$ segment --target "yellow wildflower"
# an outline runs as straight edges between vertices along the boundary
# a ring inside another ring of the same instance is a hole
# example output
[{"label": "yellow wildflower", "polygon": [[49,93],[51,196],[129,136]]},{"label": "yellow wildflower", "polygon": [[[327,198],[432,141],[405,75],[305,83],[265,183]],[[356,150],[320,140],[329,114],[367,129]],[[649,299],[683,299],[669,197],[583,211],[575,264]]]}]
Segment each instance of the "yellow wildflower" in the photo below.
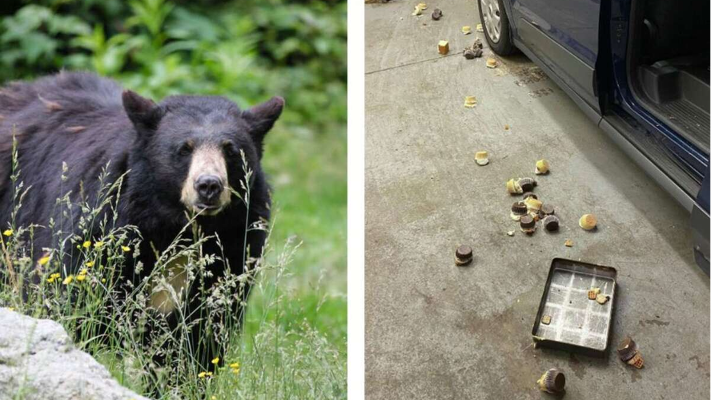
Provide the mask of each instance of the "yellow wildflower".
[{"label": "yellow wildflower", "polygon": [[84,264],[88,267],[89,267],[89,268],[94,266],[95,262],[93,261],[89,261]]},{"label": "yellow wildflower", "polygon": [[49,261],[50,260],[50,256],[47,256],[43,257],[38,260],[38,264],[41,266],[42,266],[46,265]]},{"label": "yellow wildflower", "polygon": [[131,250],[132,249],[128,246],[122,246],[122,250],[125,252],[130,252]]},{"label": "yellow wildflower", "polygon": [[229,367],[234,369],[238,369],[240,368],[240,364],[237,362],[229,364]]},{"label": "yellow wildflower", "polygon": [[15,311],[15,308],[13,307],[8,307],[6,308],[10,311]]},{"label": "yellow wildflower", "polygon": [[63,282],[64,285],[68,285],[73,281],[74,277],[73,275],[70,275],[66,277]]},{"label": "yellow wildflower", "polygon": [[213,364],[218,364],[220,359],[218,358],[220,357],[217,357],[211,360],[212,365]]},{"label": "yellow wildflower", "polygon": [[59,279],[61,275],[59,274],[61,273],[54,273],[49,276],[54,279]]},{"label": "yellow wildflower", "polygon": [[47,279],[47,282],[52,283],[54,282],[54,278],[51,277]]},{"label": "yellow wildflower", "polygon": [[86,275],[88,273],[88,269],[85,268],[80,271],[80,275]]},{"label": "yellow wildflower", "polygon": [[100,248],[102,247],[104,243],[101,241],[96,241],[98,242],[94,243],[94,247],[96,248]]},{"label": "yellow wildflower", "polygon": [[204,378],[212,376],[212,374],[211,372],[207,372],[203,371],[204,372],[200,372],[198,375],[199,378]]},{"label": "yellow wildflower", "polygon": [[78,282],[82,282],[86,277],[85,275],[78,275],[77,274],[76,279]]},{"label": "yellow wildflower", "polygon": [[7,237],[8,237],[12,236],[14,232],[13,231],[12,229],[8,229],[4,231],[3,230],[3,235]]},{"label": "yellow wildflower", "polygon": [[217,400],[217,397],[215,396],[211,396],[211,400]]},{"label": "yellow wildflower", "polygon": [[237,368],[232,368],[232,372],[236,375],[238,375],[240,373],[240,369],[239,367]]},{"label": "yellow wildflower", "polygon": [[86,241],[81,245],[85,248],[89,248],[91,245],[91,241]]}]

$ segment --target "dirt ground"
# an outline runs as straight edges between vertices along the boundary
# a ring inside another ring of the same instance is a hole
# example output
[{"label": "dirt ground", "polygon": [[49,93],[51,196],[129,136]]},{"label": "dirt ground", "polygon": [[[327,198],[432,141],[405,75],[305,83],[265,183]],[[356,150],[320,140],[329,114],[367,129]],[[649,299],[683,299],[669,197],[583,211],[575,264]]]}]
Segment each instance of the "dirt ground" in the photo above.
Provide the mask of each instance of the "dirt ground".
[{"label": "dirt ground", "polygon": [[[494,56],[475,27],[479,20],[475,0],[450,0],[431,4],[420,18],[409,15],[419,0],[366,5],[366,392],[368,399],[535,399],[551,397],[536,390],[536,381],[547,368],[558,367],[567,374],[567,399],[709,399],[709,278],[694,264],[688,213],[637,167],[544,73],[522,55],[499,59],[499,68],[486,69],[486,58]],[[551,261],[555,256],[615,267],[619,273],[609,357],[601,359],[532,347],[531,332]],[[553,235],[540,230],[528,238],[508,216],[514,198],[505,193],[507,179],[533,175],[535,161],[542,157],[551,161],[551,174],[537,177],[539,184],[535,191],[543,201],[554,205],[561,220],[561,231]],[[631,335],[639,345],[647,365],[639,371],[620,362],[614,350],[625,335]],[[454,249],[462,243],[474,247],[474,264],[464,268],[454,266]],[[478,35],[485,44],[483,58],[468,61],[460,54]],[[578,228],[579,216],[594,212],[600,224],[594,233]],[[476,166],[474,152],[488,150],[491,161],[486,167]],[[438,40],[450,40],[450,54],[442,57],[436,52]],[[463,108],[464,96],[477,96],[477,108]],[[438,22],[429,17],[434,8],[441,8],[445,16]],[[469,24],[475,32],[465,36],[459,30]],[[573,248],[563,246],[566,238],[574,242]]]}]

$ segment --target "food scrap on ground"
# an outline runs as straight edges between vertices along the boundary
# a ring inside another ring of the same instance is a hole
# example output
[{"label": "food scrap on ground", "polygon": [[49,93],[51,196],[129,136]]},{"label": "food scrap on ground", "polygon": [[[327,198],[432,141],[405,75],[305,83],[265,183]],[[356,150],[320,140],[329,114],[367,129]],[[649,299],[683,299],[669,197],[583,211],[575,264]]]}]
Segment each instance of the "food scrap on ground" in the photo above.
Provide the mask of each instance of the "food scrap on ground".
[{"label": "food scrap on ground", "polygon": [[477,38],[471,46],[466,47],[464,52],[463,54],[465,58],[470,59],[481,57],[483,53],[483,46],[480,39]]},{"label": "food scrap on ground", "polygon": [[545,216],[553,215],[555,214],[555,210],[553,206],[547,203],[542,205],[540,212]]},{"label": "food scrap on ground", "polygon": [[484,166],[488,164],[489,162],[488,156],[488,152],[484,151],[480,151],[475,154],[475,159],[476,163],[480,166]]},{"label": "food scrap on ground", "polygon": [[438,48],[439,54],[444,55],[448,54],[449,50],[449,45],[448,41],[444,40],[440,40],[438,44]]},{"label": "food scrap on ground", "polygon": [[507,192],[512,195],[516,194],[520,194],[524,192],[523,191],[520,186],[516,180],[512,178],[506,183]]},{"label": "food scrap on ground", "polygon": [[592,214],[585,214],[580,218],[579,223],[579,225],[582,229],[587,230],[592,230],[596,228],[597,222],[596,217]]},{"label": "food scrap on ground", "polygon": [[482,24],[477,24],[476,27],[477,32],[483,32],[483,28]]},{"label": "food scrap on ground", "polygon": [[511,218],[515,221],[519,221],[522,216],[527,214],[528,212],[526,204],[522,201],[518,201],[514,203],[513,204],[511,210]]},{"label": "food scrap on ground", "polygon": [[567,239],[564,244],[565,244],[566,247],[572,247],[573,245],[573,241],[569,239]]},{"label": "food scrap on ground", "polygon": [[534,179],[530,178],[520,178],[518,181],[519,186],[525,191],[523,192],[528,192],[532,191],[537,184],[537,183]]},{"label": "food scrap on ground", "polygon": [[644,367],[644,361],[640,352],[639,351],[635,342],[630,336],[626,336],[622,341],[618,347],[617,351],[619,356],[622,361],[639,369]]},{"label": "food scrap on ground", "polygon": [[543,220],[543,225],[546,231],[551,232],[557,231],[559,228],[560,221],[559,221],[558,217],[557,217],[553,215],[547,215]]},{"label": "food scrap on ground", "polygon": [[465,245],[461,245],[456,249],[455,256],[455,264],[458,266],[465,266],[471,263],[473,256],[472,247]]},{"label": "food scrap on ground", "polygon": [[515,233],[515,231],[511,230],[512,231],[508,231],[507,234],[508,236],[513,237]]},{"label": "food scrap on ground", "polygon": [[526,205],[528,209],[529,214],[531,214],[531,216],[535,218],[542,206],[543,203],[539,200],[532,196],[525,199],[524,202]]},{"label": "food scrap on ground", "polygon": [[565,377],[563,373],[558,369],[552,368],[545,372],[537,382],[540,390],[553,394],[559,393],[563,392],[565,385]]},{"label": "food scrap on ground", "polygon": [[547,174],[549,171],[550,166],[548,161],[544,159],[542,159],[536,162],[535,173],[536,174],[538,175]]},{"label": "food scrap on ground", "polygon": [[475,108],[477,104],[477,100],[475,96],[466,96],[465,99],[464,103],[464,107],[469,108]]},{"label": "food scrap on ground", "polygon": [[550,315],[546,315],[541,318],[541,323],[545,324],[546,325],[550,325],[552,318]]},{"label": "food scrap on ground", "polygon": [[492,58],[488,58],[486,64],[487,68],[491,68],[492,69],[497,67],[497,63],[496,59]]},{"label": "food scrap on ground", "polygon": [[432,19],[436,21],[440,19],[443,15],[442,11],[439,9],[435,9],[431,15]]},{"label": "food scrap on ground", "polygon": [[520,227],[521,231],[527,234],[532,234],[535,232],[536,228],[536,223],[534,219],[529,215],[525,215],[520,218]]}]

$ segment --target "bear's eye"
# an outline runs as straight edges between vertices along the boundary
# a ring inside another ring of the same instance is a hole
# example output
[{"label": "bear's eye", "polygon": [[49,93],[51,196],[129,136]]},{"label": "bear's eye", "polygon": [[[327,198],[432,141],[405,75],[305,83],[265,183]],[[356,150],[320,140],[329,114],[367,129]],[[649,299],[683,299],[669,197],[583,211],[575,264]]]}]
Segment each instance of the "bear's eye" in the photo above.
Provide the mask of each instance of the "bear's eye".
[{"label": "bear's eye", "polygon": [[178,153],[180,154],[178,155],[185,156],[189,155],[192,153],[193,147],[191,143],[189,142],[185,142],[180,148]]},{"label": "bear's eye", "polygon": [[223,149],[225,153],[226,156],[231,157],[235,156],[236,155],[236,151],[234,145],[230,142],[224,142],[223,145]]}]

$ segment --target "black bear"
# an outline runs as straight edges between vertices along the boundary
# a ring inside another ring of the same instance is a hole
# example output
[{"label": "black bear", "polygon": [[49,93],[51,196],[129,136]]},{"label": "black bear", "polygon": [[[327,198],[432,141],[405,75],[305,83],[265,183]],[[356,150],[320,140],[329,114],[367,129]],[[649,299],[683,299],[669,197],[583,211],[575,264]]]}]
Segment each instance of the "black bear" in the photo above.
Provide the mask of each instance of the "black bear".
[{"label": "black bear", "polygon": [[[245,111],[222,96],[169,96],[157,104],[131,91],[125,91],[114,81],[89,73],[61,72],[32,82],[14,82],[0,88],[0,226],[4,230],[10,222],[13,209],[12,158],[14,136],[24,188],[31,187],[14,221],[16,226],[47,225],[49,220],[62,221],[60,228],[63,235],[77,234],[78,219],[60,215],[62,208],[56,206],[56,200],[68,194],[77,203],[81,194],[90,204],[99,191],[99,175],[105,167],[114,179],[125,174],[117,210],[107,208],[105,212],[116,218],[116,225],[134,225],[142,236],[139,258],[144,270],[139,273],[124,267],[123,277],[137,281],[148,274],[156,261],[155,254],[167,248],[188,221],[190,213],[198,213],[197,223],[206,236],[218,236],[222,246],[213,239],[201,245],[204,253],[219,256],[210,269],[214,274],[203,284],[203,290],[210,287],[228,268],[235,274],[242,274],[247,248],[251,257],[259,257],[266,238],[265,230],[244,228],[270,218],[269,187],[260,166],[263,150],[263,140],[281,113],[285,101],[278,96]],[[49,229],[36,229],[34,233],[34,260],[41,258],[45,248],[51,248],[59,242]],[[239,183],[245,179],[244,160],[253,172],[248,184],[251,198],[249,208],[235,198],[244,187]],[[152,301],[154,308],[166,314],[173,310],[171,302],[157,296]],[[76,274],[80,266],[69,264],[67,274]],[[201,361],[209,360],[213,354],[206,354]],[[190,293],[188,299],[198,298]]]}]

